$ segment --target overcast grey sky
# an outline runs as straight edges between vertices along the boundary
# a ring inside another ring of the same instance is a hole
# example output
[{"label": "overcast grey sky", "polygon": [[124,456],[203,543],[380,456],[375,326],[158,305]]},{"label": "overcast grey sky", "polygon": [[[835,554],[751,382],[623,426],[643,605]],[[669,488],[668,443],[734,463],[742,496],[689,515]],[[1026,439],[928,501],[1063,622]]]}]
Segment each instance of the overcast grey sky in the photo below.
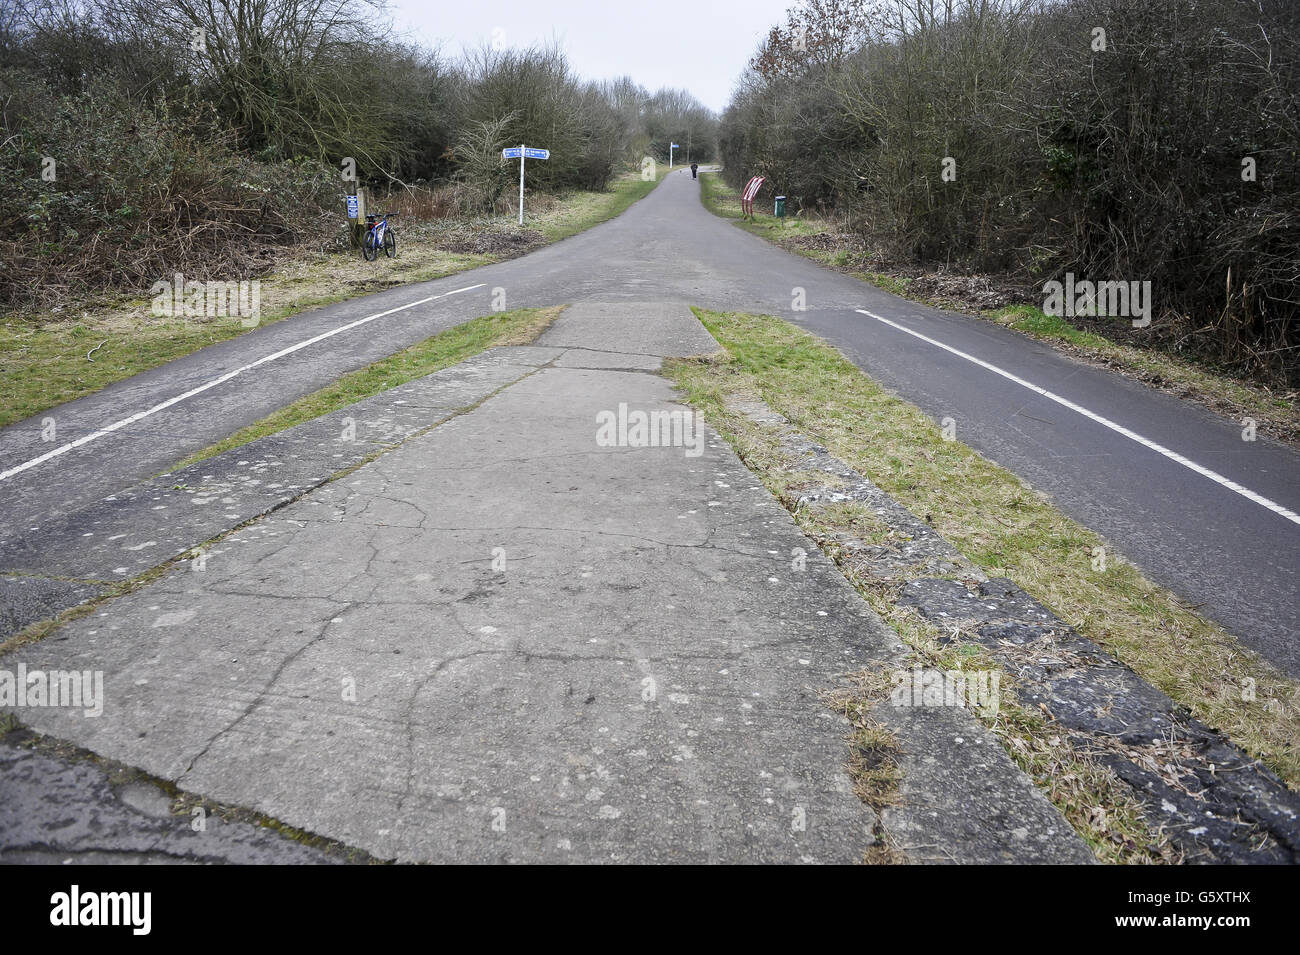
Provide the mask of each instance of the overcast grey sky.
[{"label": "overcast grey sky", "polygon": [[587,79],[607,79],[626,74],[650,90],[671,86],[688,89],[706,105],[720,112],[727,104],[734,84],[767,29],[784,18],[784,12],[795,0],[707,0],[671,5],[613,0],[559,0],[527,2],[520,0],[392,0],[391,11],[398,29],[409,31],[414,38],[439,46],[450,55],[492,40],[496,29],[506,45],[522,47],[558,40],[576,72]]}]

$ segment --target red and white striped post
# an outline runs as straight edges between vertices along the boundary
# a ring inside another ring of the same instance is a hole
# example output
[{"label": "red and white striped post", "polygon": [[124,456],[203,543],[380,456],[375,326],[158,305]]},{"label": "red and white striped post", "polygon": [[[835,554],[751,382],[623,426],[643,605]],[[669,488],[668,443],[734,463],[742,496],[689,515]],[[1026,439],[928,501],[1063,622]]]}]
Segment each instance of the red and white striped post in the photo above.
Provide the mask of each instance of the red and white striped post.
[{"label": "red and white striped post", "polygon": [[743,217],[753,218],[753,203],[760,189],[765,181],[765,177],[759,176],[755,176],[749,180],[741,194],[741,204]]}]

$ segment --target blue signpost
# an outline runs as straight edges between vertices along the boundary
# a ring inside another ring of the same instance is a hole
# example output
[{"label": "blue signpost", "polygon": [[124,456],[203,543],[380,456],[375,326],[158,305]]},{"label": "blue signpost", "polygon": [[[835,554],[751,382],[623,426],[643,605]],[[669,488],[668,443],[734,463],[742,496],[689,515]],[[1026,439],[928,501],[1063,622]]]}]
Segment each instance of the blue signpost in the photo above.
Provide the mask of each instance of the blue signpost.
[{"label": "blue signpost", "polygon": [[502,155],[504,159],[510,159],[519,158],[520,164],[519,225],[523,226],[524,210],[524,172],[526,159],[546,160],[550,158],[550,150],[542,148],[530,147],[521,143],[521,147],[513,147],[502,149]]},{"label": "blue signpost", "polygon": [[680,148],[679,144],[673,143],[670,140],[670,171],[673,166],[673,152],[675,149]]}]

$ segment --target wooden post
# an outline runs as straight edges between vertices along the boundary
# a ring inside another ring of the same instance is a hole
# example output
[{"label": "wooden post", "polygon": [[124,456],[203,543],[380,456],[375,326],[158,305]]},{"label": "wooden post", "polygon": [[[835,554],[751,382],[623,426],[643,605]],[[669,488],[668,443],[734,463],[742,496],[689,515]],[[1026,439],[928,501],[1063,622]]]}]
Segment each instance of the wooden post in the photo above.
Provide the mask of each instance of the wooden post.
[{"label": "wooden post", "polygon": [[367,210],[367,189],[356,184],[355,179],[351,184],[348,196],[356,196],[356,215],[354,219],[349,213],[349,230],[352,248],[360,248],[365,235],[366,227],[365,218]]}]

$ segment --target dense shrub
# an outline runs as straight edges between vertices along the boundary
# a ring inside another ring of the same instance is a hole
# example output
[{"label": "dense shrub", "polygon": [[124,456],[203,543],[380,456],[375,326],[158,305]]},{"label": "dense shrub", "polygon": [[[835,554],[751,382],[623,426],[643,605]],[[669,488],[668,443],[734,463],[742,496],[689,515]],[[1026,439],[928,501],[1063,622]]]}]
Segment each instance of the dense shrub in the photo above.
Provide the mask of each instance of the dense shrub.
[{"label": "dense shrub", "polygon": [[[351,158],[360,181],[389,197],[415,183],[427,187],[429,201],[407,201],[406,207],[473,212],[500,210],[517,167],[500,159],[501,147],[523,143],[551,148],[552,160],[533,164],[528,181],[532,190],[605,189],[618,164],[667,149],[667,137],[692,137],[697,156],[709,156],[716,118],[687,94],[669,90],[653,95],[626,78],[602,84],[580,81],[557,49],[481,50],[453,63],[426,49],[392,41],[381,0],[243,0],[238,4],[194,4],[180,0],[9,0],[0,6],[0,135],[1,304],[29,304],[75,290],[138,288],[171,271],[220,273],[226,280],[267,261],[277,245],[325,235],[339,226],[343,163]],[[46,155],[56,161],[56,179],[41,179]]]},{"label": "dense shrub", "polygon": [[110,287],[140,288],[175,270],[196,278],[242,276],[264,264],[274,247],[322,231],[337,217],[341,193],[334,170],[312,161],[259,162],[234,148],[235,136],[208,112],[176,107],[164,100],[148,106],[129,99],[114,84],[91,84],[81,92],[59,97],[31,73],[0,72],[0,138],[0,302],[11,306],[58,300],[63,294]]},{"label": "dense shrub", "polygon": [[[1300,356],[1296,327],[1300,297],[1300,4],[1274,0],[806,0],[763,42],[721,123],[719,148],[733,184],[760,172],[796,206],[831,206],[878,250],[905,260],[1012,273],[1028,288],[1068,271],[1099,280],[1150,281],[1160,318],[1142,340],[1174,349],[1188,348],[1241,369],[1297,381]],[[1243,160],[1254,160],[1255,181],[1243,181]]]}]

